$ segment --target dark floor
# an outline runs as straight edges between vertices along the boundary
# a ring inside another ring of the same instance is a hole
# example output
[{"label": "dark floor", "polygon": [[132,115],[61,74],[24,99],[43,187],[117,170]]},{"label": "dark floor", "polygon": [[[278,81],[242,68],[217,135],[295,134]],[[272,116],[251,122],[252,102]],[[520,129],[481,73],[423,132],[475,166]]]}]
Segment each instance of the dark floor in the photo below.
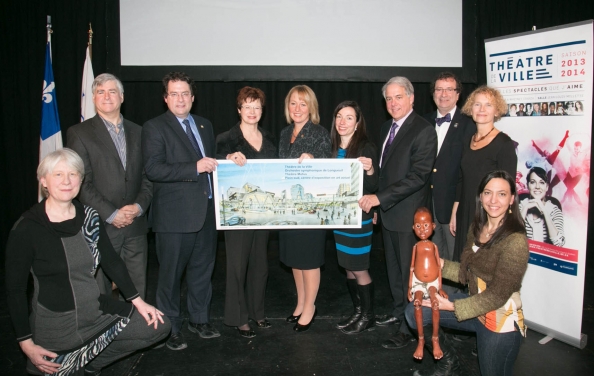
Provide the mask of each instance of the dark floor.
[{"label": "dark floor", "polygon": [[[291,272],[279,263],[277,235],[272,233],[269,249],[269,279],[266,301],[266,314],[273,328],[258,330],[255,339],[241,338],[234,329],[223,325],[225,278],[225,257],[223,237],[219,236],[219,247],[213,280],[214,287],[212,304],[211,321],[221,332],[221,338],[204,340],[184,329],[189,348],[182,351],[170,351],[165,347],[136,354],[113,365],[102,372],[102,376],[127,375],[305,375],[325,375],[411,375],[415,369],[429,369],[433,363],[429,353],[425,352],[425,358],[421,363],[413,360],[414,345],[398,350],[385,350],[380,344],[391,335],[393,328],[378,328],[371,332],[348,336],[333,328],[333,324],[351,309],[343,272],[339,270],[329,233],[326,258],[317,305],[319,316],[308,332],[297,334],[283,321],[294,309],[295,295]],[[555,340],[543,346],[537,342],[544,336],[531,330],[522,346],[515,367],[515,375],[594,375],[594,338],[592,331],[594,327],[594,273],[588,268],[586,278],[582,332],[590,335],[590,342],[583,351]],[[16,342],[6,307],[3,269],[0,276],[0,375],[24,375],[24,358]],[[376,313],[388,313],[390,303],[383,252],[379,247],[372,250],[372,265],[371,272],[376,284]],[[471,338],[455,344],[466,375],[479,375],[477,358],[470,354],[475,340]],[[149,281],[148,302],[154,302],[156,279],[158,268],[154,251],[154,242],[151,242],[149,257]],[[376,235],[375,239],[381,247],[381,237]]]}]

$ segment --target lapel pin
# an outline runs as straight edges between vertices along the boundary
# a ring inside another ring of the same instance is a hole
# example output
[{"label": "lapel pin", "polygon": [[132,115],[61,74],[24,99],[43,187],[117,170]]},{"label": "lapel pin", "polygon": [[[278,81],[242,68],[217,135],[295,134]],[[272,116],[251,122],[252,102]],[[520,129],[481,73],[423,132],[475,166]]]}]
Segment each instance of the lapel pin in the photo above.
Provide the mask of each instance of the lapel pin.
[{"label": "lapel pin", "polygon": [[458,127],[458,123],[455,123],[454,126],[454,128],[457,128]]},{"label": "lapel pin", "polygon": [[200,125],[200,128],[204,128],[204,126],[202,125]]}]

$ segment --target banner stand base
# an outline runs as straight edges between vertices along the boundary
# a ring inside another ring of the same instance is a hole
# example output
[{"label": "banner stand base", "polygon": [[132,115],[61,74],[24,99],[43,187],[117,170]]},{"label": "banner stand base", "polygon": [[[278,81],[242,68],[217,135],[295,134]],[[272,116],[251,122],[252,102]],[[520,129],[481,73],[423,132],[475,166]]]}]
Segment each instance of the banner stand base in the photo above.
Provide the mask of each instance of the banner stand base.
[{"label": "banner stand base", "polygon": [[581,333],[579,338],[573,337],[538,324],[525,320],[527,326],[530,329],[545,335],[545,337],[538,342],[545,345],[551,339],[555,339],[581,349],[584,349],[587,344],[588,335]]}]

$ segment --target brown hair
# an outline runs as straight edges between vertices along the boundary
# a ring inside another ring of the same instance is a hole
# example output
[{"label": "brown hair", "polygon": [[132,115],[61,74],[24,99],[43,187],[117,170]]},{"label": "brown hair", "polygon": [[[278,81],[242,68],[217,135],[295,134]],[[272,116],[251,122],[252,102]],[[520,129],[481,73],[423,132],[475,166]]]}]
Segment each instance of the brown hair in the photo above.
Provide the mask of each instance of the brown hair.
[{"label": "brown hair", "polygon": [[265,94],[261,89],[247,86],[239,90],[237,98],[237,109],[241,109],[242,105],[248,101],[249,98],[252,101],[260,100],[262,108],[265,104]]}]

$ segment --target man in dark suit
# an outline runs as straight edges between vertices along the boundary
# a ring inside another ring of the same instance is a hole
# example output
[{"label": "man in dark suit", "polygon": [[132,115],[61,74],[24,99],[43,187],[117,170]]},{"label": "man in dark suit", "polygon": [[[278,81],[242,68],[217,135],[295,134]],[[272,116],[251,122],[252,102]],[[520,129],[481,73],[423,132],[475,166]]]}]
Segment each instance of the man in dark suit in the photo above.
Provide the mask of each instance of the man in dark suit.
[{"label": "man in dark suit", "polygon": [[397,348],[404,347],[413,340],[404,318],[404,309],[408,301],[408,290],[410,267],[413,247],[416,242],[415,235],[412,229],[415,210],[422,206],[430,207],[430,176],[437,151],[437,137],[433,127],[424,119],[413,111],[414,95],[414,88],[406,77],[393,77],[383,86],[383,94],[386,101],[387,110],[393,118],[382,125],[381,129],[382,151],[380,162],[379,191],[375,194],[363,196],[359,203],[363,210],[368,211],[375,206],[379,206],[389,282],[393,301],[393,310],[390,314],[376,321],[377,325],[395,325],[400,328],[395,337],[386,341],[381,345],[387,348]]},{"label": "man in dark suit", "polygon": [[203,338],[213,338],[221,335],[209,322],[209,310],[212,293],[211,278],[214,266],[216,250],[216,232],[211,173],[216,169],[215,150],[215,140],[212,125],[207,119],[190,114],[194,96],[193,80],[183,72],[171,72],[163,78],[163,96],[169,110],[163,114],[146,122],[142,131],[142,143],[146,176],[154,183],[154,197],[149,219],[156,234],[156,252],[160,264],[157,291],[157,307],[171,320],[172,332],[166,346],[172,350],[182,350],[188,346],[181,331],[183,321],[180,303],[180,289],[182,277],[185,270],[187,285],[187,305],[189,313],[189,330]]},{"label": "man in dark suit", "polygon": [[[449,72],[443,72],[438,75],[431,85],[431,90],[437,110],[423,116],[434,126],[438,140],[437,156],[431,176],[431,183],[433,203],[433,215],[436,226],[432,240],[437,246],[441,258],[453,260],[455,238],[450,229],[450,224],[453,206],[456,199],[456,188],[458,180],[463,148],[470,143],[471,138],[476,132],[476,126],[470,117],[464,115],[456,105],[461,91],[461,83],[455,75]],[[448,293],[454,293],[457,289],[450,287],[445,281],[444,288]]]},{"label": "man in dark suit", "polygon": [[[84,204],[96,209],[106,225],[106,231],[114,248],[122,258],[138,291],[144,300],[146,291],[147,241],[146,235],[148,228],[145,214],[152,199],[152,184],[145,175],[141,147],[141,127],[123,118],[119,111],[124,99],[123,86],[119,79],[110,74],[102,74],[96,77],[92,85],[93,100],[97,115],[90,119],[69,128],[67,135],[67,145],[79,154],[84,162],[85,175],[78,199]],[[102,294],[111,294],[111,284],[100,268],[97,273],[97,281]]]}]

